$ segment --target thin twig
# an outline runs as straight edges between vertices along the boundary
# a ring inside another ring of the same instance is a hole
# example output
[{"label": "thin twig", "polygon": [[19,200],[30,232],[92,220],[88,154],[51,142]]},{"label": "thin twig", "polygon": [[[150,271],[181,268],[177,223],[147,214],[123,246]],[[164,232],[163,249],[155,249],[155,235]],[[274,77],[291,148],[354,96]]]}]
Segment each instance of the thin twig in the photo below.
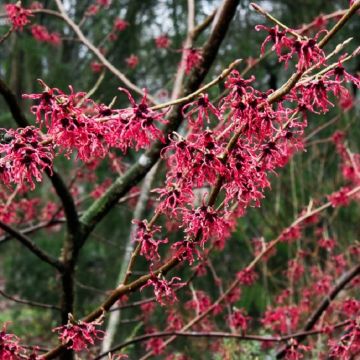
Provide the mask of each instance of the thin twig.
[{"label": "thin twig", "polygon": [[[104,357],[109,354],[122,349],[130,345],[145,341],[152,338],[157,338],[173,336],[188,337],[220,338],[232,338],[237,340],[246,341],[273,342],[283,342],[303,336],[315,335],[323,333],[325,329],[318,329],[320,330],[315,330],[304,332],[295,333],[283,336],[274,336],[252,335],[238,334],[234,333],[220,332],[203,332],[173,331],[155,332],[143,335],[133,338],[118,345],[113,348],[109,351],[101,354],[93,360],[98,360]],[[336,324],[332,327],[335,329],[343,327],[347,325],[350,321],[348,320],[343,322]]]},{"label": "thin twig", "polygon": [[59,260],[47,253],[39,247],[29,238],[25,235],[15,229],[11,226],[4,223],[4,222],[0,221],[0,228],[8,233],[16,239],[23,245],[29,249],[36,256],[43,261],[56,268],[57,270],[62,271],[63,269],[63,264]]},{"label": "thin twig", "polygon": [[0,295],[1,295],[6,298],[17,303],[18,303],[34,307],[38,307],[41,308],[54,310],[58,311],[62,310],[59,307],[54,305],[41,303],[38,302],[21,299],[11,296],[7,294],[2,290],[0,290]]},{"label": "thin twig", "polygon": [[[60,0],[55,0],[57,6],[64,20],[76,34],[80,40],[98,59],[102,64],[122,82],[130,89],[142,96],[145,95],[143,91],[133,83],[119,70],[111,63],[105,57],[96,46],[93,45],[83,33],[82,31],[68,15],[65,10]],[[150,95],[146,95],[149,101],[155,104],[157,103],[155,98]]]}]

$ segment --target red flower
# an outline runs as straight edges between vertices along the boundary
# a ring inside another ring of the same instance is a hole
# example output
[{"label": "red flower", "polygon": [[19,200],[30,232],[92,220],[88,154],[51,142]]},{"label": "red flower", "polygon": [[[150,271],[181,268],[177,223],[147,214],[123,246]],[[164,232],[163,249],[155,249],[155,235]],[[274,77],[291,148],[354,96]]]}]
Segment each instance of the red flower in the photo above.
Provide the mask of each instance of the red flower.
[{"label": "red flower", "polygon": [[85,16],[90,17],[95,15],[99,12],[100,8],[98,5],[94,4],[93,4],[89,6],[85,12]]},{"label": "red flower", "polygon": [[0,152],[2,155],[0,159],[0,178],[7,184],[11,182],[22,185],[29,184],[31,189],[35,188],[34,178],[38,182],[42,180],[42,172],[48,170],[51,174],[54,155],[53,150],[51,145],[42,144],[42,138],[39,130],[34,127],[30,126],[29,127],[6,131],[7,130],[1,129],[3,141],[0,141]]},{"label": "red flower", "polygon": [[319,240],[319,246],[324,249],[328,250],[330,252],[335,248],[336,244],[336,240],[332,238],[323,238]]},{"label": "red flower", "polygon": [[23,350],[19,344],[19,340],[15,335],[6,333],[6,324],[4,324],[2,329],[0,332],[0,359],[3,360],[17,360],[22,358],[22,356],[20,356],[21,351]]},{"label": "red flower", "polygon": [[102,71],[103,67],[104,67],[103,64],[95,61],[92,61],[90,65],[91,69],[94,73],[98,73]]},{"label": "red flower", "polygon": [[150,145],[151,140],[159,140],[164,142],[163,133],[154,125],[157,123],[165,123],[162,112],[156,112],[151,110],[148,105],[147,94],[145,88],[144,90],[145,94],[138,105],[129,91],[123,88],[118,88],[127,95],[132,107],[130,108],[115,110],[112,112],[116,113],[116,117],[112,117],[111,121],[106,121],[107,131],[104,135],[105,140],[112,146],[118,147],[125,152],[130,147],[135,145],[135,149],[145,148]]},{"label": "red flower", "polygon": [[173,249],[178,249],[175,255],[178,259],[183,260],[187,260],[189,263],[189,265],[192,265],[195,259],[195,255],[199,260],[201,258],[201,254],[197,248],[197,244],[193,241],[188,240],[185,240],[174,243],[171,247]]},{"label": "red flower", "polygon": [[281,334],[285,334],[293,332],[297,329],[300,318],[301,311],[300,311],[299,307],[295,306],[280,306],[273,309],[268,309],[265,313],[261,322],[266,328],[270,328],[273,331]]},{"label": "red flower", "polygon": [[111,0],[96,0],[96,3],[100,5],[101,6],[107,7],[110,6]]},{"label": "red flower", "polygon": [[87,348],[88,344],[92,345],[95,343],[95,339],[102,339],[105,332],[96,328],[102,324],[102,318],[95,321],[89,323],[79,320],[78,322],[74,322],[74,320],[69,313],[69,319],[68,324],[58,327],[52,330],[58,332],[60,340],[62,344],[67,345],[68,349],[72,349],[75,351],[80,351]]},{"label": "red flower", "polygon": [[200,50],[198,49],[191,48],[189,49],[183,49],[184,54],[185,52],[185,57],[184,61],[182,65],[183,66],[185,67],[185,74],[189,74],[193,68],[198,66],[201,63],[202,59],[202,55]]},{"label": "red flower", "polygon": [[354,316],[360,315],[360,301],[354,298],[350,298],[343,301],[342,305],[342,309],[345,315],[349,317]]},{"label": "red flower", "polygon": [[326,196],[329,198],[328,199],[333,207],[343,206],[347,206],[349,204],[350,200],[349,196],[347,194],[350,190],[350,188],[346,187],[344,187],[339,190],[339,191],[333,193],[333,194]]},{"label": "red flower", "polygon": [[235,310],[229,317],[229,326],[237,330],[242,330],[240,331],[245,332],[247,329],[249,317],[245,315],[244,311],[239,309],[235,309]]},{"label": "red flower", "polygon": [[[190,124],[194,126],[197,129],[203,128],[204,124],[204,118],[207,124],[211,123],[210,122],[210,118],[209,114],[212,113],[219,121],[221,117],[220,112],[210,101],[207,94],[201,94],[198,99],[183,106],[182,110],[183,116],[189,120]],[[192,107],[192,109],[186,113],[187,110]]]},{"label": "red flower", "polygon": [[191,187],[189,183],[186,183],[179,185],[175,183],[169,182],[165,188],[156,188],[151,191],[158,193],[159,197],[158,199],[160,202],[158,209],[162,212],[173,215],[175,215],[178,207],[186,206],[185,205],[192,202],[194,195]]},{"label": "red flower", "polygon": [[31,28],[31,32],[34,38],[38,41],[43,42],[47,42],[54,45],[58,45],[61,43],[61,39],[59,34],[54,32],[55,33],[49,33],[46,27],[41,25],[33,25]]},{"label": "red flower", "polygon": [[28,17],[33,16],[31,10],[25,9],[21,7],[20,2],[19,2],[15,4],[6,4],[5,7],[6,12],[15,30],[22,30],[24,26],[31,22],[29,21]]},{"label": "red flower", "polygon": [[[153,337],[146,341],[146,351],[150,351],[154,354],[152,355],[158,355],[162,354],[163,350],[164,350],[165,346],[164,340],[159,337]],[[149,334],[156,332],[158,331],[154,328],[150,328],[147,332]]]},{"label": "red flower", "polygon": [[177,299],[174,288],[182,287],[185,283],[174,283],[175,281],[182,280],[178,277],[173,277],[169,282],[163,277],[159,274],[157,277],[154,273],[144,286],[142,286],[140,290],[150,286],[153,286],[156,299],[160,305],[166,305],[164,298],[168,303],[173,304]]},{"label": "red flower", "polygon": [[216,239],[218,238],[220,239],[227,236],[228,232],[228,224],[220,213],[209,206],[204,205],[193,210],[186,209],[188,208],[183,209],[183,226],[185,227],[185,231],[189,239],[194,239],[200,235],[200,246],[204,247],[207,240],[211,237]]},{"label": "red flower", "polygon": [[141,246],[140,254],[144,256],[148,260],[152,261],[159,260],[160,256],[158,252],[158,248],[160,244],[164,244],[168,242],[168,239],[160,240],[155,240],[154,237],[155,233],[160,232],[161,228],[162,227],[153,225],[150,229],[146,220],[141,221],[139,220],[133,220],[133,223],[138,226],[135,236],[135,241],[140,242]]},{"label": "red flower", "polygon": [[278,56],[280,57],[282,56],[283,48],[289,48],[293,45],[293,40],[287,37],[287,32],[279,29],[278,24],[274,27],[270,28],[266,26],[262,25],[258,25],[254,27],[256,31],[258,31],[263,30],[268,31],[269,35],[267,36],[262,44],[261,49],[261,54],[265,54],[265,48],[267,43],[271,42],[273,43],[272,50],[275,50]]},{"label": "red flower", "polygon": [[290,346],[286,349],[285,354],[285,360],[299,360],[304,358],[304,356],[302,352],[305,352],[305,354],[309,354],[309,352],[311,349],[311,347],[300,344],[298,342],[296,339],[290,339]]},{"label": "red flower", "polygon": [[166,330],[171,331],[176,331],[181,330],[182,326],[183,328],[184,323],[180,315],[175,312],[174,310],[170,310],[168,315],[167,318],[167,325]]},{"label": "red flower", "polygon": [[170,46],[171,42],[167,35],[161,35],[156,38],[155,39],[155,43],[157,48],[168,48]]},{"label": "red flower", "polygon": [[139,58],[135,55],[134,54],[130,55],[127,59],[126,57],[125,61],[128,67],[132,69],[136,68],[139,62]]},{"label": "red flower", "polygon": [[130,24],[126,21],[122,19],[118,18],[116,19],[115,20],[114,25],[114,29],[115,29],[121,32],[122,31],[124,31],[129,25]]},{"label": "red flower", "polygon": [[283,241],[288,241],[288,242],[299,239],[302,235],[300,226],[298,225],[287,228],[287,229],[284,230],[280,236],[282,242]]},{"label": "red flower", "polygon": [[357,354],[360,350],[360,326],[358,321],[354,320],[344,329],[343,333],[345,334],[341,336],[340,341],[333,340],[329,340],[330,356],[332,358],[340,359],[345,360],[349,360],[353,358],[353,355]]},{"label": "red flower", "polygon": [[251,286],[256,281],[257,277],[257,276],[256,272],[252,269],[249,269],[247,268],[237,273],[237,279],[238,279],[240,284],[242,285]]},{"label": "red flower", "polygon": [[296,283],[303,275],[305,271],[303,264],[301,264],[298,260],[294,259],[288,261],[288,268],[286,272],[287,277],[292,281]]}]

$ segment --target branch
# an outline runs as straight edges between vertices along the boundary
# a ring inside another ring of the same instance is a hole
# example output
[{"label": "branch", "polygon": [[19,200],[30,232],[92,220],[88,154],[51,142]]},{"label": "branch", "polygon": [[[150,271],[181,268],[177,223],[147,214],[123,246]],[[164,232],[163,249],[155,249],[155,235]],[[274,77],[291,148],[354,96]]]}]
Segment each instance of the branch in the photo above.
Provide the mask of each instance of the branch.
[{"label": "branch", "polygon": [[11,226],[4,223],[0,220],[0,228],[8,233],[16,239],[23,245],[29,249],[36,256],[43,261],[54,267],[61,272],[63,270],[63,266],[61,262],[57,259],[48,254],[40,248],[29,238],[15,229]]},{"label": "branch", "polygon": [[[151,149],[141,156],[138,162],[122,177],[117,179],[107,192],[86,211],[81,220],[84,226],[84,234],[87,237],[96,225],[110,210],[119,197],[134,185],[134,180],[139,181],[153,165],[157,160],[158,155],[163,145],[156,142]],[[225,0],[221,13],[208,42],[204,48],[202,65],[192,71],[192,73],[184,93],[189,93],[194,92],[205,76],[217,53],[218,48],[229,25],[229,22],[234,15],[238,2],[234,0]],[[82,320],[88,322],[93,321],[104,313],[108,311],[121,295],[136,291],[142,286],[154,275],[161,274],[165,274],[181,262],[178,257],[174,257],[167,262],[152,273],[140,277],[136,280],[129,284],[116,288],[108,298],[96,309]],[[303,73],[299,72],[294,74],[286,84],[276,92],[271,95],[268,100],[271,103],[275,102],[294,87]],[[209,314],[213,308],[223,301],[226,297],[239,283],[239,279],[236,279],[222,296],[206,311],[188,323],[182,330],[186,330]],[[166,129],[167,130],[173,126],[177,127],[181,119],[181,110],[179,106],[175,106],[170,114],[170,121]],[[279,238],[270,242],[268,247],[251,262],[246,269],[251,270],[280,240],[280,235]],[[292,226],[314,214],[319,212],[331,206],[329,202],[312,211],[309,210],[306,214],[295,221]],[[222,180],[220,177],[217,184],[214,188],[208,200],[208,204],[214,202],[222,184]],[[60,345],[45,355],[45,359],[51,359],[55,357],[63,351],[66,346]],[[234,147],[241,133],[237,133],[231,139],[227,147],[228,152]],[[360,186],[347,193],[349,196],[360,190]],[[219,31],[223,36],[219,39],[217,32]]]},{"label": "branch", "polygon": [[[298,338],[298,342],[302,342],[308,336],[307,332],[311,330],[324,312],[325,312],[331,303],[339,293],[339,292],[343,290],[347,284],[351,282],[354,278],[360,275],[360,265],[358,265],[353,268],[347,272],[339,279],[337,283],[330,292],[323,300],[307,321],[302,331],[303,333]],[[276,354],[276,358],[279,359],[283,358],[286,354],[286,350],[289,348],[286,346]]]},{"label": "branch", "polygon": [[330,40],[345,24],[357,11],[360,7],[360,0],[359,0],[355,2],[354,3],[350,8],[341,18],[334,26],[318,44],[320,48],[323,48]]},{"label": "branch", "polygon": [[[76,207],[71,194],[68,189],[66,185],[58,173],[54,169],[52,175],[50,171],[46,171],[47,176],[49,177],[56,192],[62,203],[67,221],[68,230],[72,235],[78,232],[80,228],[79,223]],[[4,99],[8,106],[14,119],[18,126],[23,127],[29,126],[30,124],[27,119],[23,112],[19,103],[15,95],[12,91],[0,77],[0,93],[3,95]]]},{"label": "branch", "polygon": [[[175,77],[175,79],[171,95],[171,101],[179,97],[182,91],[185,73],[185,69],[184,64],[186,60],[186,52],[182,51],[181,57]],[[195,5],[193,0],[188,0],[187,3],[188,8],[187,19],[187,34],[183,45],[183,49],[188,49],[192,47],[194,39],[192,34],[194,26],[195,20]]]},{"label": "branch", "polygon": [[[132,339],[126,341],[114,347],[109,351],[103,353],[98,356],[93,360],[98,360],[104,357],[110,353],[114,353],[114,352],[133,344],[141,342],[153,338],[158,338],[171,336],[192,337],[217,338],[232,338],[241,341],[248,341],[271,342],[282,342],[303,336],[315,335],[323,333],[323,329],[309,331],[296,333],[283,336],[269,336],[237,334],[224,332],[193,332],[171,331],[156,332],[139,336]],[[346,326],[350,321],[348,320],[337,324],[332,327],[336,328],[340,328]]]},{"label": "branch", "polygon": [[[30,234],[40,229],[55,226],[59,224],[62,224],[67,221],[64,219],[55,219],[53,220],[39,223],[35,225],[22,229],[19,230],[23,235],[28,234]],[[11,239],[13,237],[12,236],[8,234],[1,237],[0,238],[0,245]]]},{"label": "branch", "polygon": [[[90,42],[80,29],[75,23],[67,14],[60,0],[55,0],[57,6],[64,20],[75,33],[78,37],[81,42],[93,53],[104,66],[122,82],[130,89],[142,96],[144,96],[144,92],[138,87],[134,84],[121,72],[111,63],[107,60],[105,56],[101,53],[97,47]],[[155,98],[148,94],[147,97],[152,103],[156,104]]]},{"label": "branch", "polygon": [[[155,142],[149,150],[139,158],[137,162],[121,177],[116,180],[104,194],[104,195],[92,204],[85,212],[81,219],[84,229],[85,239],[95,227],[107,214],[113,207],[117,203],[118,199],[125,195],[132,187],[140,181],[157,161],[161,150],[168,143]],[[218,21],[203,48],[203,60],[199,67],[193,70],[185,87],[184,95],[190,94],[197,90],[204,79],[214,61],[220,46],[226,34],[230,23],[235,13],[239,0],[224,0],[224,5]],[[182,120],[181,106],[179,105],[173,107],[168,117],[168,123],[164,130],[164,138],[167,139],[169,134],[177,130]]]},{"label": "branch", "polygon": [[32,301],[20,299],[9,295],[4,292],[5,291],[0,290],[0,294],[4,297],[8,299],[17,303],[18,303],[31,306],[36,307],[53,310],[60,311],[60,308],[54,305],[46,304]]},{"label": "branch", "polygon": [[157,110],[168,107],[174,105],[179,105],[188,102],[194,98],[207,90],[226,78],[231,72],[242,60],[243,59],[238,59],[234,61],[220,74],[220,75],[202,87],[190,94],[181,98],[179,98],[175,100],[164,103],[151,107],[152,110]]},{"label": "branch", "polygon": [[[240,283],[240,279],[238,278],[233,281],[225,292],[208,308],[202,313],[197,316],[187,323],[180,331],[185,331],[189,329],[194,325],[199,322],[213,311],[219,304],[223,302],[226,298]],[[253,270],[263,257],[270,253],[272,249],[276,247],[281,241],[281,234],[277,238],[269,242],[268,246],[260,253],[256,256],[253,260],[245,269],[247,271]],[[306,213],[295,220],[289,227],[293,227],[301,223],[310,217],[323,211],[328,208],[332,206],[330,202],[328,202],[323,205],[313,210],[309,209]],[[347,194],[349,197],[360,191],[360,185],[349,192]],[[175,335],[169,338],[164,344],[167,345],[176,339]],[[150,351],[148,354],[144,356],[141,360],[146,360],[151,353]]]},{"label": "branch", "polygon": [[23,112],[22,111],[20,106],[15,95],[12,91],[3,80],[3,79],[0,78],[0,93],[4,98],[5,102],[6,102],[13,117],[17,124],[21,127],[25,127],[29,125],[29,124]]}]

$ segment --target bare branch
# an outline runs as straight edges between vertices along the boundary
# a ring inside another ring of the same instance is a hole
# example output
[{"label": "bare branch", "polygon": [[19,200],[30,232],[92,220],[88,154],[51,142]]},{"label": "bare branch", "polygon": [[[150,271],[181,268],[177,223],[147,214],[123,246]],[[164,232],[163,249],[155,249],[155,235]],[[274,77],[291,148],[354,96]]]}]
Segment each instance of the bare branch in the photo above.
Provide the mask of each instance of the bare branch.
[{"label": "bare branch", "polygon": [[[144,96],[144,92],[138,87],[134,84],[120,71],[111,63],[105,57],[96,46],[91,43],[81,30],[75,23],[67,14],[60,0],[55,0],[58,8],[64,20],[76,34],[80,40],[98,59],[104,66],[122,82],[130,89],[142,96]],[[156,100],[151,95],[147,95],[148,99],[153,103],[156,104]]]},{"label": "bare branch", "polygon": [[11,226],[4,223],[4,222],[0,221],[0,228],[7,232],[22,244],[26,247],[35,255],[40,259],[45,262],[59,270],[59,271],[63,271],[63,266],[61,262],[57,259],[48,254],[40,248],[29,238],[15,229]]},{"label": "bare branch", "polygon": [[60,311],[60,308],[57,306],[49,304],[40,303],[38,302],[21,299],[11,296],[5,293],[4,291],[0,290],[0,294],[4,297],[14,302],[30,306],[53,310]]}]

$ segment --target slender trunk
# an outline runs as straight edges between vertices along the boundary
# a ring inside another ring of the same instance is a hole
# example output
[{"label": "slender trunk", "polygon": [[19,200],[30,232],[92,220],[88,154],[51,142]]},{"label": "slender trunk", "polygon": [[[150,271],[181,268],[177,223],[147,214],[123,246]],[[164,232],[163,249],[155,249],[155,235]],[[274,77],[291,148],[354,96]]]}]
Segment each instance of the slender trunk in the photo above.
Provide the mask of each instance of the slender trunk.
[{"label": "slender trunk", "polygon": [[[140,195],[135,208],[133,216],[134,219],[141,219],[144,215],[149,196],[150,191],[158,168],[159,162],[150,171],[145,178],[142,186]],[[101,348],[101,354],[110,350],[119,324],[121,319],[121,311],[110,312],[108,323],[106,329],[106,334],[102,343]],[[122,282],[125,276],[127,269],[127,267],[134,249],[134,241],[133,243],[134,236],[137,226],[133,224],[130,229],[129,237],[128,237],[123,257],[117,279],[116,286]]]}]

